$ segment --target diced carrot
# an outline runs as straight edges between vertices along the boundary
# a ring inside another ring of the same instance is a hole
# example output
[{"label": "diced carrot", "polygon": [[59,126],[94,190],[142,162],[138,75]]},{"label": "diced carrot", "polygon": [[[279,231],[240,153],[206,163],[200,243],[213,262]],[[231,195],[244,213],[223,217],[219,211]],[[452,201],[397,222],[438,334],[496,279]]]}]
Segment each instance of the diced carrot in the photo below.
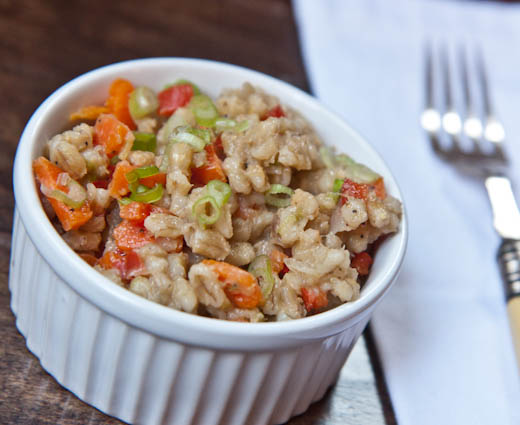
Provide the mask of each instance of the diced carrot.
[{"label": "diced carrot", "polygon": [[373,261],[372,257],[366,252],[360,252],[362,253],[355,254],[351,261],[351,266],[357,270],[360,275],[368,275],[371,266]]},{"label": "diced carrot", "polygon": [[[48,199],[65,231],[79,228],[88,221],[94,215],[87,201],[81,207],[75,209],[67,205],[62,201],[52,198]],[[68,187],[58,184],[58,175],[65,172],[44,157],[38,157],[33,163],[33,171],[38,181],[49,189],[54,190],[60,190],[68,194]]]},{"label": "diced carrot", "polygon": [[33,170],[35,175],[39,182],[45,186],[50,189],[56,189],[64,191],[67,191],[67,187],[63,185],[58,185],[58,178],[59,174],[66,172],[60,168],[56,165],[51,162],[45,157],[42,156],[33,161]]},{"label": "diced carrot", "polygon": [[166,184],[166,173],[160,173],[147,177],[141,178],[139,179],[139,183],[150,188],[152,188],[157,184],[162,184],[164,187]]},{"label": "diced carrot", "polygon": [[131,165],[126,160],[118,162],[115,168],[112,178],[108,187],[109,192],[110,196],[118,199],[124,196],[130,192],[129,183],[125,175],[136,168]]},{"label": "diced carrot", "polygon": [[287,267],[284,262],[284,260],[289,257],[285,254],[285,253],[278,249],[273,249],[270,254],[269,257],[271,262],[271,266],[274,273],[278,274],[285,270],[286,268],[288,272]]},{"label": "diced carrot", "polygon": [[144,265],[138,254],[134,251],[122,251],[117,249],[114,251],[108,251],[99,259],[98,264],[105,269],[114,269],[118,270],[121,277],[126,280],[134,277],[144,270]]},{"label": "diced carrot", "polygon": [[128,141],[131,134],[129,127],[122,122],[115,116],[111,114],[102,114],[97,118],[94,128],[94,143],[97,144],[102,145],[108,157],[111,158],[120,152]]},{"label": "diced carrot", "polygon": [[126,205],[120,205],[119,210],[120,217],[127,220],[131,221],[137,224],[142,224],[151,212],[152,208],[150,204],[139,202],[132,202]]},{"label": "diced carrot", "polygon": [[346,196],[350,196],[356,198],[365,200],[367,198],[369,190],[369,185],[355,182],[347,178],[346,177],[343,184],[340,192],[343,196],[341,198],[341,205],[345,204],[346,200]]},{"label": "diced carrot", "polygon": [[91,106],[86,106],[72,113],[69,117],[69,121],[84,120],[96,120],[101,114],[105,114],[110,112],[109,108],[105,106],[89,105]]},{"label": "diced carrot", "polygon": [[327,294],[323,291],[316,287],[312,287],[308,288],[304,287],[301,290],[302,298],[307,312],[316,311],[327,306],[328,304]]},{"label": "diced carrot", "polygon": [[219,180],[227,183],[227,179],[222,166],[222,162],[217,155],[214,146],[211,144],[205,147],[206,153],[206,163],[200,167],[195,167],[191,169],[192,175],[191,182],[196,185],[202,186],[213,180]]},{"label": "diced carrot", "polygon": [[49,201],[62,225],[63,229],[66,231],[77,229],[86,223],[92,218],[93,214],[88,202],[86,202],[78,209],[73,208],[56,199],[48,198]]},{"label": "diced carrot", "polygon": [[147,229],[128,220],[124,220],[113,230],[113,236],[117,246],[120,250],[126,251],[139,248],[149,243],[154,241],[154,237]]},{"label": "diced carrot", "polygon": [[240,268],[225,262],[221,262],[213,260],[203,260],[202,263],[209,267],[211,270],[217,274],[219,281],[223,283],[223,289],[229,299],[236,307],[248,309],[254,308],[262,302],[262,295],[260,287],[255,277],[250,273]]},{"label": "diced carrot", "polygon": [[383,178],[381,177],[371,186],[375,191],[376,196],[383,201],[386,197],[386,191]]},{"label": "diced carrot", "polygon": [[86,253],[80,253],[79,256],[86,262],[91,266],[93,266],[96,264],[98,260],[94,255]]},{"label": "diced carrot", "polygon": [[168,116],[172,115],[177,109],[186,105],[191,99],[194,93],[193,88],[190,84],[178,84],[165,89],[158,93],[159,107],[158,111],[159,115]]},{"label": "diced carrot", "polygon": [[119,78],[112,82],[109,91],[109,96],[106,102],[106,105],[110,111],[112,113],[122,122],[127,125],[130,129],[135,130],[136,126],[130,114],[128,104],[130,95],[134,89],[133,85],[127,80]]},{"label": "diced carrot", "polygon": [[283,110],[280,105],[276,105],[276,106],[272,108],[263,115],[262,115],[261,119],[262,121],[268,119],[266,118],[272,117],[276,118],[285,117],[285,114]]}]

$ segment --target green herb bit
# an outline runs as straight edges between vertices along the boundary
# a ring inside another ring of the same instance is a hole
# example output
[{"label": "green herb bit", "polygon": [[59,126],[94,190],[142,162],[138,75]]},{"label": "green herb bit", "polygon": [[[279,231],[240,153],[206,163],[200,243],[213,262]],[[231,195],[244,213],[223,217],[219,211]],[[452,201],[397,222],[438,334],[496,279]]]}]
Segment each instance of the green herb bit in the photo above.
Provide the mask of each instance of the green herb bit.
[{"label": "green herb bit", "polygon": [[264,197],[267,204],[279,208],[290,206],[291,198],[294,192],[291,188],[280,184],[273,184],[265,193]]}]

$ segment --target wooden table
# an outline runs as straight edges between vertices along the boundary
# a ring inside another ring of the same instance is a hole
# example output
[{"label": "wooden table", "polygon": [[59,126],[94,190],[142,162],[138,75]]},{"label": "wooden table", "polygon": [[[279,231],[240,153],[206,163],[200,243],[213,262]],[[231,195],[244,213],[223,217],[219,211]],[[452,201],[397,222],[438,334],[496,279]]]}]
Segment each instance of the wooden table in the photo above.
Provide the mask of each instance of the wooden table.
[{"label": "wooden table", "polygon": [[[13,206],[11,171],[16,147],[24,125],[38,105],[57,88],[75,76],[103,65],[133,58],[165,56],[199,57],[232,63],[255,69],[286,81],[305,90],[309,89],[300,53],[290,0],[249,1],[245,0],[207,1],[197,0],[185,1],[163,0],[151,2],[152,6],[145,6],[146,2],[133,0],[121,2],[99,1],[61,1],[0,0],[0,91],[1,97],[0,154],[0,253],[0,424],[116,424],[121,423],[89,406],[61,387],[41,368],[37,359],[27,350],[24,339],[16,330],[14,317],[9,306],[8,275]],[[385,387],[371,336],[368,331],[343,371],[338,382],[322,401],[314,404],[307,413],[291,420],[289,424],[394,424],[395,420]],[[364,343],[368,346],[369,361]]]}]

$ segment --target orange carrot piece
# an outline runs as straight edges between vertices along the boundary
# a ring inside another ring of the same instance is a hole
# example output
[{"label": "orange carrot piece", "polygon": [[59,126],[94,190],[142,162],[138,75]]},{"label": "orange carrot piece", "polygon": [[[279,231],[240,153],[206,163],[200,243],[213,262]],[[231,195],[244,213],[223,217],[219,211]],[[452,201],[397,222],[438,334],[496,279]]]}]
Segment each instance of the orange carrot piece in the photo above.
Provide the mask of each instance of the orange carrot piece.
[{"label": "orange carrot piece", "polygon": [[94,128],[94,143],[103,146],[108,157],[111,158],[120,152],[127,142],[129,137],[132,137],[129,127],[119,120],[113,114],[101,114],[97,119]]},{"label": "orange carrot piece", "polygon": [[152,208],[150,204],[139,202],[134,201],[126,205],[120,205],[119,209],[120,217],[127,220],[137,223],[143,223],[146,218],[151,212]]},{"label": "orange carrot piece", "polygon": [[128,220],[124,220],[113,230],[113,236],[117,246],[120,250],[127,251],[141,247],[149,243],[154,241],[153,235],[146,229],[141,226],[135,224]]},{"label": "orange carrot piece", "polygon": [[372,257],[366,252],[360,252],[362,253],[355,254],[351,261],[351,267],[356,269],[360,275],[368,275],[371,266],[373,262]]},{"label": "orange carrot piece", "polygon": [[[79,208],[75,209],[67,205],[62,201],[52,198],[48,199],[65,231],[79,228],[88,221],[94,215],[88,203],[87,201]],[[68,194],[68,188],[62,185],[58,185],[57,181],[60,174],[65,172],[44,157],[38,157],[33,163],[33,170],[36,177],[39,182],[51,190],[60,190]]]},{"label": "orange carrot piece", "polygon": [[206,163],[200,167],[195,167],[191,169],[192,174],[191,178],[191,182],[196,185],[202,186],[213,180],[219,180],[227,183],[227,179],[222,166],[222,162],[217,155],[215,148],[211,143],[205,147],[206,153]]},{"label": "orange carrot piece", "polygon": [[248,309],[255,308],[262,300],[262,295],[260,287],[255,277],[250,273],[240,268],[225,262],[221,262],[213,260],[203,260],[202,263],[209,267],[213,271],[217,274],[218,278],[223,284],[223,289],[229,299],[236,307]]},{"label": "orange carrot piece", "polygon": [[383,201],[386,197],[386,191],[383,178],[381,177],[372,185],[375,191],[376,196]]},{"label": "orange carrot piece", "polygon": [[166,184],[166,173],[159,173],[157,174],[139,179],[139,183],[149,188],[153,188],[156,184],[162,184],[164,187]]},{"label": "orange carrot piece", "polygon": [[312,287],[308,288],[304,287],[301,290],[302,298],[307,312],[315,311],[325,307],[329,304],[328,303],[327,294],[323,291],[316,287]]},{"label": "orange carrot piece", "polygon": [[86,106],[72,113],[69,117],[69,121],[84,120],[96,120],[101,114],[105,114],[110,112],[109,108],[105,106],[89,105],[91,106]]},{"label": "orange carrot piece", "polygon": [[80,253],[79,256],[86,262],[91,266],[94,266],[97,262],[98,261],[96,257],[94,255],[86,253]]},{"label": "orange carrot piece", "polygon": [[130,192],[129,183],[125,175],[134,169],[135,169],[135,166],[130,165],[127,160],[118,162],[116,166],[113,174],[112,179],[109,184],[108,188],[110,196],[118,199],[124,196]]},{"label": "orange carrot piece", "polygon": [[269,257],[271,262],[271,266],[274,273],[279,274],[279,273],[286,268],[284,261],[288,257],[285,253],[278,249],[273,249],[270,254]]},{"label": "orange carrot piece", "polygon": [[127,80],[119,78],[112,82],[109,91],[109,96],[106,102],[106,105],[111,112],[122,122],[127,125],[130,129],[135,130],[136,126],[130,114],[128,104],[130,95],[134,89],[133,85]]},{"label": "orange carrot piece", "polygon": [[59,185],[57,184],[59,174],[66,172],[51,162],[45,157],[42,156],[33,161],[33,170],[35,175],[39,182],[48,188],[52,190],[56,189],[61,190],[67,192],[67,187],[63,185]]},{"label": "orange carrot piece", "polygon": [[122,251],[117,249],[114,251],[108,251],[98,260],[98,264],[106,270],[113,269],[118,270],[121,277],[126,280],[134,277],[144,270],[144,265],[138,254],[134,251]]}]

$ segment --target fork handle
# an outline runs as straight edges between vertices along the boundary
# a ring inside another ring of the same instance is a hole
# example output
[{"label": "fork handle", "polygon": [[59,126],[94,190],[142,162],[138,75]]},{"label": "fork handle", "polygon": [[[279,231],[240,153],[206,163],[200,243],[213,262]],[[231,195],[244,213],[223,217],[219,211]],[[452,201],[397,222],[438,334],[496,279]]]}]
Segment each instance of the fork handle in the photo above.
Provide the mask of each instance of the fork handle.
[{"label": "fork handle", "polygon": [[506,298],[509,321],[513,339],[518,367],[520,372],[520,240],[503,239],[499,249],[498,258],[503,279]]}]

